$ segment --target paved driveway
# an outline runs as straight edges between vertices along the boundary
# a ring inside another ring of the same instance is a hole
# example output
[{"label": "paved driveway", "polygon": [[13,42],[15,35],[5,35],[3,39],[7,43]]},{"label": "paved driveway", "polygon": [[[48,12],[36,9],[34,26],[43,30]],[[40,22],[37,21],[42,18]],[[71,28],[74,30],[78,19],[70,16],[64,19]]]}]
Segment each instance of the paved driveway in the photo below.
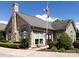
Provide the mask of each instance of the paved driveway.
[{"label": "paved driveway", "polygon": [[65,57],[63,56],[67,57],[65,56],[69,57],[67,56],[72,57],[70,56],[77,57],[75,56],[79,57],[79,54],[75,53],[65,53],[51,52],[39,51],[35,51],[39,49],[39,48],[32,49],[26,50],[28,49],[23,50],[25,49],[13,49],[0,47],[0,57],[63,57],[61,56]]}]

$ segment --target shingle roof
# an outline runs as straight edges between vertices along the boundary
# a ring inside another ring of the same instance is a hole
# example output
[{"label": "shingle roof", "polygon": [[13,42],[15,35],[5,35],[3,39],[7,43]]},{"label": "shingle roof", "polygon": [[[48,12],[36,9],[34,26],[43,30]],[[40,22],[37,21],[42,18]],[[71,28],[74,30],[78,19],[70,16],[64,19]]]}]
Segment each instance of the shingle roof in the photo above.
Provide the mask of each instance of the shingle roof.
[{"label": "shingle roof", "polygon": [[70,22],[73,22],[73,20],[63,20],[57,21],[57,20],[52,23],[51,24],[55,31],[56,30],[65,30],[67,26]]},{"label": "shingle roof", "polygon": [[5,30],[6,26],[6,24],[0,23],[0,30]]},{"label": "shingle roof", "polygon": [[[27,22],[32,26],[36,27],[45,28],[46,28],[47,22],[43,20],[41,20],[41,19],[34,16],[25,15],[20,13],[17,13],[17,15],[18,15]],[[52,29],[53,31],[53,28],[49,22],[48,23],[48,29]]]},{"label": "shingle roof", "polygon": [[[47,22],[41,19],[34,16],[26,15],[21,13],[17,13],[17,15],[18,15],[32,26],[42,28],[47,28],[46,25],[47,27]],[[53,22],[48,22],[48,29],[55,30],[65,30],[67,26],[70,22],[73,22],[73,20],[69,20],[71,19],[67,20],[58,20],[60,21],[57,20]],[[75,27],[75,26],[74,25],[74,27]]]}]

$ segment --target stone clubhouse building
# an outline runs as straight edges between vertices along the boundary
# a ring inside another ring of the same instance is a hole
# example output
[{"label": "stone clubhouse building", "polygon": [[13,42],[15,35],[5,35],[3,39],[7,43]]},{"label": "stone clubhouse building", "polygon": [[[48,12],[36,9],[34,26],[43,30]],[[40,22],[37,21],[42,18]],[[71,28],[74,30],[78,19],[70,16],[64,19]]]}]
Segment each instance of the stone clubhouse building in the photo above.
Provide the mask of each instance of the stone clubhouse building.
[{"label": "stone clubhouse building", "polygon": [[[19,7],[17,3],[14,3],[12,6],[12,12],[13,12],[11,17],[5,29],[6,33],[6,40],[11,41],[20,41],[20,39],[25,38],[29,36],[31,39],[31,47],[37,47],[37,43],[39,46],[44,46],[48,45],[48,40],[53,40],[51,41],[59,39],[60,36],[62,32],[66,32],[73,41],[76,40],[76,29],[73,21],[71,20],[65,20],[58,22],[57,20],[53,22],[48,22],[48,30],[47,28],[46,29],[47,21],[41,20],[41,19],[34,16],[26,15],[19,12]],[[47,29],[48,31],[47,33]]]}]

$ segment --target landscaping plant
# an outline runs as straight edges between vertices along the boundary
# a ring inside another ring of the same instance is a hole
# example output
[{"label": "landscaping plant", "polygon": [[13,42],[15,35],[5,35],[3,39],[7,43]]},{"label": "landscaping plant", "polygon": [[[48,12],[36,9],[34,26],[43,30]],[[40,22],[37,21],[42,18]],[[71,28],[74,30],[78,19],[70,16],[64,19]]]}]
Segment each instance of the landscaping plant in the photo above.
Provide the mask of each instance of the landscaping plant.
[{"label": "landscaping plant", "polygon": [[59,42],[56,41],[50,41],[49,44],[49,49],[51,49],[53,47],[57,47],[57,43]]},{"label": "landscaping plant", "polygon": [[5,40],[5,31],[0,31],[0,40]]},{"label": "landscaping plant", "polygon": [[74,48],[78,48],[79,50],[79,40],[76,40],[76,42],[75,40],[73,44]]},{"label": "landscaping plant", "polygon": [[30,38],[25,38],[27,39],[21,39],[20,44],[21,48],[26,48],[30,47]]},{"label": "landscaping plant", "polygon": [[64,32],[60,35],[59,44],[59,48],[71,49],[71,48],[73,45],[72,39],[67,35],[68,34]]}]

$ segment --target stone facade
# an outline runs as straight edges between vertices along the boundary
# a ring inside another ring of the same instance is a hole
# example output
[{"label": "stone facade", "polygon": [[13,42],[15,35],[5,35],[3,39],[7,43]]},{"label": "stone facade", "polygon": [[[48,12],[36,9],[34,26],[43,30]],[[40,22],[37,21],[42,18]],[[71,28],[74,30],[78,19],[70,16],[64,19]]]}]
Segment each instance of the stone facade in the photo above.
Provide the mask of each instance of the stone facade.
[{"label": "stone facade", "polygon": [[74,28],[72,23],[69,23],[67,29],[66,27],[66,31],[65,31],[69,36],[72,40],[73,38],[73,41],[76,40],[76,32]]}]

